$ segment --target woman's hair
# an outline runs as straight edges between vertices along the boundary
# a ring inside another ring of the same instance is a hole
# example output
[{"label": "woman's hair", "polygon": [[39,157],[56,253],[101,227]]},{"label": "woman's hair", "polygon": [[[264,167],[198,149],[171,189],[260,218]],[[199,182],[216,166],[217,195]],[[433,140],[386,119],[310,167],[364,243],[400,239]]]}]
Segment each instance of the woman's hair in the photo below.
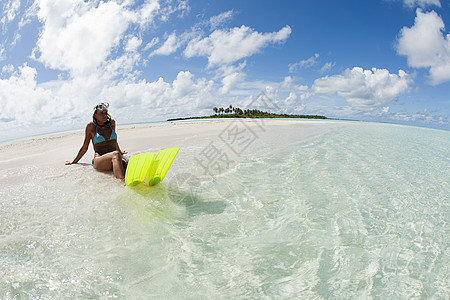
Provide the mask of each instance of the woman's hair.
[{"label": "woman's hair", "polygon": [[[108,113],[107,121],[106,121],[105,125],[111,126],[111,115]],[[97,121],[95,117],[95,113],[98,111],[96,109],[93,114],[93,123],[96,125],[98,125]]]}]

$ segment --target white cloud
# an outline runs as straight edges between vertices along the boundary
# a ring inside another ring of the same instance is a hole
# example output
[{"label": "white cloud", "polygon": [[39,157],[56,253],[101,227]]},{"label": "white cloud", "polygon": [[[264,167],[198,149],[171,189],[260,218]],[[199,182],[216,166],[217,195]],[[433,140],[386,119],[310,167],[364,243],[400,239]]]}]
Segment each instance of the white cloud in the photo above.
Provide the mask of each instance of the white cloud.
[{"label": "white cloud", "polygon": [[23,15],[22,14],[18,24],[18,28],[21,29],[32,22],[35,18],[37,14],[38,8],[37,2],[34,2],[33,4],[25,8],[25,11]]},{"label": "white cloud", "polygon": [[297,63],[291,63],[293,64],[289,64],[289,73],[293,73],[297,71],[299,67],[299,64]]},{"label": "white cloud", "polygon": [[4,47],[2,47],[1,43],[0,46],[0,61],[4,60],[6,55],[5,54],[6,52]]},{"label": "white cloud", "polygon": [[287,25],[278,32],[268,33],[259,33],[250,28],[243,25],[243,26],[233,28],[229,30],[215,30],[210,36],[203,38],[199,37],[195,38],[189,42],[183,54],[188,58],[196,56],[203,56],[208,58],[209,66],[218,66],[226,64],[230,64],[259,52],[270,43],[280,43],[285,41],[289,36],[291,32],[291,28]]},{"label": "white cloud", "polygon": [[118,45],[131,20],[131,15],[114,2],[100,2],[98,7],[92,7],[82,1],[62,1],[38,0],[39,8],[38,17],[44,24],[43,30],[37,42],[37,46],[34,51],[35,59],[43,63],[49,68],[68,71],[74,74],[82,74],[92,72],[104,62],[110,54],[112,48]]},{"label": "white cloud", "polygon": [[182,36],[177,36],[176,33],[173,33],[168,36],[166,40],[162,45],[162,46],[155,50],[150,54],[150,56],[157,55],[169,55],[173,53],[174,53],[182,46],[187,43],[187,41],[192,34],[187,32],[180,35]]},{"label": "white cloud", "polygon": [[136,15],[137,17],[138,23],[143,27],[144,27],[148,24],[153,22],[154,19],[157,15],[161,7],[160,6],[159,2],[156,0],[147,0],[149,1],[145,1],[141,8],[138,11]]},{"label": "white cloud", "polygon": [[11,64],[7,64],[9,65],[4,65],[2,68],[2,75],[5,74],[12,74],[14,71],[14,66]]},{"label": "white cloud", "polygon": [[[150,56],[159,55],[169,55],[175,53],[179,48],[188,43],[188,41],[192,39],[193,37],[198,36],[198,33],[194,30],[192,31],[187,31],[179,35],[175,33],[170,34],[166,39],[162,46],[155,50],[150,54]],[[153,39],[152,42],[153,44]]]},{"label": "white cloud", "polygon": [[15,33],[14,37],[10,45],[10,46],[14,47],[21,38],[21,34],[17,33]]},{"label": "white cloud", "polygon": [[241,72],[235,72],[225,76],[222,80],[222,82],[223,86],[220,88],[220,92],[221,94],[225,94],[227,93],[240,82],[242,82],[245,77],[245,74]]},{"label": "white cloud", "polygon": [[[138,82],[125,80],[115,85],[108,86],[103,89],[102,98],[109,99],[111,106],[117,108],[124,99],[128,100],[122,110],[121,115],[125,115],[124,110],[129,112],[129,120],[134,122],[139,121],[160,120],[169,116],[181,116],[196,110],[202,105],[214,103],[218,98],[212,95],[217,95],[217,91],[213,86],[213,82],[202,78],[196,79],[193,74],[188,71],[181,71],[172,83],[166,82],[161,76],[157,81],[151,82],[144,80]],[[132,112],[138,109],[140,113],[138,116]],[[136,119],[140,117],[146,119]]]},{"label": "white cloud", "polygon": [[420,7],[424,8],[428,6],[432,6],[434,5],[440,7],[441,7],[441,4],[439,0],[403,0],[404,4],[409,7]]},{"label": "white cloud", "polygon": [[139,107],[143,104],[150,105],[152,109],[158,106],[168,99],[164,97],[171,89],[170,84],[164,81],[164,79],[160,77],[157,81],[151,82],[144,80],[137,82],[124,80],[115,85],[106,87],[102,93],[102,98],[107,99],[111,105],[111,109],[116,106],[120,106],[123,99],[126,99],[126,106]]},{"label": "white cloud", "polygon": [[[141,57],[139,53],[135,52],[128,52],[120,56],[109,60],[108,63],[104,64],[103,68],[96,73],[91,74],[85,76],[90,76],[94,75],[100,78],[109,79],[113,82],[113,78],[118,77],[125,77],[129,78],[136,77],[135,75],[139,74],[140,71],[134,70],[135,65],[139,62]],[[85,78],[83,76],[76,78]]]},{"label": "white cloud", "polygon": [[354,68],[345,70],[343,74],[325,77],[315,80],[312,89],[315,93],[322,94],[336,94],[346,99],[346,101],[358,110],[371,110],[375,108],[386,104],[396,100],[399,94],[407,92],[410,88],[413,82],[409,75],[400,69],[398,74],[391,74],[388,70],[372,68],[372,70],[365,70],[355,66]]},{"label": "white cloud", "polygon": [[[28,125],[33,122],[42,123],[57,119],[63,119],[66,112],[72,107],[69,101],[60,101],[61,99],[49,90],[39,86],[36,81],[36,77],[37,73],[36,69],[24,64],[7,79],[0,79],[0,105],[2,108],[0,111],[0,121],[4,122],[7,124]],[[12,71],[9,67],[7,71]]]},{"label": "white cloud", "polygon": [[291,76],[286,76],[281,84],[281,87],[285,89],[289,88],[291,87],[293,82],[294,82],[294,78]]},{"label": "white cloud", "polygon": [[[179,18],[180,17],[184,17],[184,15],[190,11],[190,8],[188,4],[188,0],[167,0],[169,1],[165,1],[165,6],[159,10],[159,18],[163,21],[167,21],[172,14],[176,12],[180,12]],[[160,2],[157,0],[149,0],[147,1],[156,2]],[[171,4],[174,3],[175,1],[175,4]]]},{"label": "white cloud", "polygon": [[209,20],[209,22],[211,30],[213,30],[217,28],[233,17],[234,13],[233,10],[229,10],[229,11],[222,13],[216,16],[211,17]]},{"label": "white cloud", "polygon": [[[2,40],[0,43],[0,61],[6,59],[6,54],[7,48],[14,47],[17,42],[20,38],[20,34],[16,32],[7,34],[8,30],[8,26],[14,21],[20,12],[21,5],[20,0],[7,0],[3,1],[0,1],[0,31],[2,36]],[[11,43],[10,36],[13,36]]]},{"label": "white cloud", "polygon": [[[37,71],[25,64],[17,70],[7,79],[0,79],[0,128],[1,132],[0,141],[8,137],[8,129],[38,124],[43,127],[47,124],[53,127],[70,126],[71,119],[75,122],[90,120],[91,108],[94,103],[103,100],[110,102],[112,115],[121,115],[124,122],[134,122],[154,120],[160,120],[170,115],[181,116],[188,112],[193,111],[204,105],[213,105],[218,98],[219,93],[213,82],[202,78],[195,78],[193,74],[188,71],[181,71],[173,82],[169,83],[160,78],[154,82],[138,81],[134,78],[113,82],[106,78],[100,78],[93,76],[86,78],[76,78],[69,80],[59,80],[38,84],[36,79]],[[5,67],[3,72],[10,72],[12,67]],[[139,116],[135,115],[136,109],[140,112]],[[17,99],[21,99],[18,105]]]},{"label": "white cloud", "polygon": [[306,85],[296,85],[295,88],[297,91],[306,91],[310,88]]},{"label": "white cloud", "polygon": [[136,52],[141,44],[142,44],[142,40],[134,36],[133,36],[129,38],[126,44],[125,49],[126,52]]},{"label": "white cloud", "polygon": [[[111,55],[123,45],[125,51],[131,51],[133,47],[139,47],[142,42],[137,38],[120,43],[127,38],[126,33],[132,24],[136,24],[143,30],[158,17],[165,20],[176,11],[189,9],[185,1],[177,1],[174,6],[170,0],[165,2],[166,6],[162,7],[157,0],[147,0],[141,5],[131,10],[129,1],[121,2],[111,1],[107,2],[99,1],[86,2],[82,0],[37,0],[34,5],[35,9],[29,9],[29,13],[34,12],[43,24],[43,28],[33,51],[32,57],[42,63],[49,68],[67,71],[73,76],[85,75],[96,71],[103,66],[108,64]],[[153,40],[151,45],[146,45],[147,50],[158,41]]]},{"label": "white cloud", "polygon": [[441,18],[433,11],[425,13],[418,8],[414,26],[410,28],[404,27],[400,32],[397,45],[397,54],[406,56],[408,61],[408,65],[415,68],[429,68],[429,82],[434,85],[450,81],[450,34],[444,36],[443,31],[445,27]]},{"label": "white cloud", "polygon": [[324,64],[320,70],[321,73],[325,73],[330,71],[335,65],[335,62],[328,62]]},{"label": "white cloud", "polygon": [[16,16],[20,9],[20,0],[8,0],[10,1],[5,1],[2,8],[2,16],[0,20],[0,23],[5,24],[10,22],[16,18]]},{"label": "white cloud", "polygon": [[291,92],[290,92],[288,97],[284,100],[285,104],[286,105],[290,107],[296,106],[295,105],[298,99],[298,97],[295,93]]},{"label": "white cloud", "polygon": [[242,73],[244,68],[246,67],[247,63],[246,61],[242,61],[244,62],[237,64],[239,65],[223,65],[218,68],[216,72],[216,76],[213,78],[216,79],[225,77],[234,73]]},{"label": "white cloud", "polygon": [[289,64],[289,72],[291,73],[295,72],[300,68],[310,68],[318,63],[319,54],[317,53],[313,56],[305,60],[301,60],[301,61],[295,63]]},{"label": "white cloud", "polygon": [[177,37],[175,33],[171,33],[161,47],[157,49],[152,52],[151,56],[156,55],[169,55],[175,52],[181,45],[181,43]]},{"label": "white cloud", "polygon": [[440,128],[438,127],[444,128],[448,127],[449,121],[449,117],[440,114],[439,110],[433,111],[426,109],[413,113],[409,113],[405,111],[401,111],[397,112],[393,111],[390,107],[385,107],[379,111],[376,116],[386,120],[391,121],[403,123],[411,123],[420,124]]},{"label": "white cloud", "polygon": [[176,80],[173,81],[173,94],[174,98],[180,98],[184,97],[190,93],[194,88],[194,83],[192,79],[193,78],[193,74],[188,71],[182,71],[178,73]]},{"label": "white cloud", "polygon": [[155,45],[159,43],[159,38],[157,37],[153,37],[155,38],[151,38],[153,39],[148,43],[147,44],[144,48],[144,51],[146,51],[150,49],[155,46]]},{"label": "white cloud", "polygon": [[[26,63],[16,70],[12,65],[3,66],[1,73],[4,79],[0,79],[0,127],[3,131],[1,141],[9,136],[5,129],[16,128],[41,128],[54,128],[71,128],[80,126],[79,122],[90,121],[90,107],[99,100],[109,100],[116,112],[125,111],[136,101],[143,104],[144,118],[153,113],[154,105],[172,102],[174,106],[170,112],[178,110],[175,104],[188,105],[178,101],[185,101],[192,94],[199,98],[188,101],[189,105],[195,105],[199,99],[207,98],[205,94],[200,93],[197,89],[204,91],[212,84],[202,79],[194,80],[189,72],[180,73],[177,79],[172,84],[160,80],[150,83],[139,81],[140,70],[135,65],[141,62],[139,50],[142,44],[140,28],[131,33],[127,30],[132,25],[143,26],[154,19],[158,9],[164,10],[165,17],[177,10],[179,5],[162,8],[157,5],[157,1],[146,1],[140,6],[131,11],[130,1],[115,2],[58,0],[39,0],[26,10],[25,17],[30,21],[33,15],[43,24],[34,51],[34,58],[43,63],[46,67],[67,72],[59,74],[57,80],[38,83],[36,69],[29,67]],[[145,98],[141,98],[145,90],[150,91]],[[155,44],[159,40],[154,38],[151,43]],[[16,105],[19,98],[22,105]],[[131,111],[130,120],[135,116]],[[163,94],[160,99],[155,96]],[[116,99],[115,95],[123,96]]]}]

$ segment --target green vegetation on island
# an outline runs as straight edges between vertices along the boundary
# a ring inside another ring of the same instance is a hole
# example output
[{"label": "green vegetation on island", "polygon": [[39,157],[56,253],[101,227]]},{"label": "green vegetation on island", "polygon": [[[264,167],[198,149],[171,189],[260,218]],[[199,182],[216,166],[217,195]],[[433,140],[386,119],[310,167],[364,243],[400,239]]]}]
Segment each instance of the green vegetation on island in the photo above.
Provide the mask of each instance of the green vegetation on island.
[{"label": "green vegetation on island", "polygon": [[327,117],[318,115],[301,115],[281,114],[271,113],[258,110],[254,109],[248,109],[242,110],[242,108],[230,106],[226,108],[220,107],[221,108],[214,107],[213,110],[215,114],[208,116],[195,117],[177,118],[167,120],[169,121],[173,121],[195,119],[204,119],[227,118],[291,118],[314,119],[328,119]]}]

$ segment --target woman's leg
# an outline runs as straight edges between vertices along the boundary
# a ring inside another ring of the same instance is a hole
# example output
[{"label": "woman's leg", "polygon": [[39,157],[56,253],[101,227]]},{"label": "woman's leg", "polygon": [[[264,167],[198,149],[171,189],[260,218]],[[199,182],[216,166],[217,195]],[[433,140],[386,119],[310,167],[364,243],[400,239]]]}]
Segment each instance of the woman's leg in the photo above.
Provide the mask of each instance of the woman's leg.
[{"label": "woman's leg", "polygon": [[125,170],[122,163],[122,156],[120,152],[118,151],[115,151],[108,153],[101,156],[95,156],[93,164],[94,169],[98,170],[99,171],[108,171],[112,170],[116,178],[120,179],[124,179]]},{"label": "woman's leg", "polygon": [[122,154],[118,151],[113,151],[114,155],[112,159],[113,171],[114,174],[116,178],[120,179],[124,179],[125,177],[125,172],[122,161]]}]

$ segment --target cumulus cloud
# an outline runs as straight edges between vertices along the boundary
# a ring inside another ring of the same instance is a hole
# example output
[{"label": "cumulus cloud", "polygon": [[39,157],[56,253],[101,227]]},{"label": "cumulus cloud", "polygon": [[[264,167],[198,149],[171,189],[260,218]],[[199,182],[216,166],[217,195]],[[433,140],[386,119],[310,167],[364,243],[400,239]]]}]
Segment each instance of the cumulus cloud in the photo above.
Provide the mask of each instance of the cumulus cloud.
[{"label": "cumulus cloud", "polygon": [[[297,100],[298,100],[298,96],[295,93],[291,92],[290,92],[288,97],[285,99],[284,100],[284,104],[288,106],[288,107],[292,107],[296,106]],[[303,105],[302,108],[304,108]]]},{"label": "cumulus cloud", "polygon": [[130,37],[126,43],[125,50],[127,52],[136,52],[142,43],[142,41],[140,38],[133,36],[131,37]]},{"label": "cumulus cloud", "polygon": [[[180,71],[173,82],[166,82],[161,76],[157,81],[150,82],[143,80],[137,82],[124,80],[115,85],[108,86],[103,89],[102,98],[108,99],[115,107],[119,106],[123,99],[127,99],[127,107],[123,107],[131,113],[138,108],[141,112],[145,112],[145,120],[153,119],[160,120],[161,116],[157,115],[163,110],[166,115],[179,116],[201,106],[200,102],[209,104],[216,100],[214,96],[217,92],[212,81],[201,78],[196,78],[190,71]],[[130,114],[130,121],[138,121],[135,114]]]},{"label": "cumulus cloud", "polygon": [[[192,38],[196,37],[200,34],[194,29],[195,30],[187,31],[179,35],[178,36],[175,32],[169,35],[168,36],[162,45],[151,53],[150,56],[159,55],[169,55],[174,53],[180,48],[186,45]],[[154,44],[157,44],[159,40],[157,39]],[[152,42],[150,43],[153,43],[153,39]]]},{"label": "cumulus cloud", "polygon": [[82,1],[63,1],[37,0],[39,6],[38,19],[45,24],[34,50],[34,58],[50,68],[67,71],[76,74],[92,72],[104,62],[110,54],[112,47],[118,45],[131,20],[131,16],[116,3],[112,2],[100,2],[97,7],[89,7],[93,5]]},{"label": "cumulus cloud", "polygon": [[281,87],[285,89],[290,88],[292,85],[294,81],[294,78],[291,76],[286,76],[281,84]]},{"label": "cumulus cloud", "polygon": [[372,68],[372,70],[365,70],[356,66],[353,69],[347,69],[340,75],[328,76],[315,80],[311,90],[318,94],[336,94],[343,98],[356,109],[361,110],[371,110],[377,107],[385,105],[396,100],[399,94],[407,92],[410,88],[413,82],[410,76],[400,69],[398,74],[391,74],[388,70]]},{"label": "cumulus cloud", "polygon": [[[71,108],[70,102],[62,102],[59,97],[47,89],[42,87],[37,84],[36,77],[37,73],[36,69],[24,64],[7,79],[0,79],[0,105],[2,108],[0,111],[0,121],[8,123],[13,122],[22,125],[29,125],[31,121],[44,123],[54,119],[63,118],[65,112]],[[12,71],[9,67],[7,71]]]},{"label": "cumulus cloud", "polygon": [[189,94],[194,88],[193,75],[191,72],[187,71],[182,71],[178,73],[176,80],[173,81],[173,93],[174,98],[182,98]]},{"label": "cumulus cloud", "polygon": [[[43,27],[33,52],[32,57],[49,68],[59,70],[68,71],[73,77],[94,72],[99,68],[108,64],[111,55],[123,45],[125,51],[129,51],[133,48],[139,47],[142,42],[139,37],[126,41],[126,31],[134,24],[145,30],[146,26],[154,21],[157,16],[164,20],[175,11],[188,9],[185,1],[177,1],[177,5],[171,5],[172,1],[166,1],[167,6],[162,7],[157,0],[146,0],[139,6],[132,9],[127,5],[129,1],[121,2],[110,1],[106,2],[75,0],[37,0],[34,5],[36,14]],[[152,40],[151,45],[146,45],[147,49],[156,44],[158,40]],[[161,52],[171,50],[167,43]]]},{"label": "cumulus cloud", "polygon": [[[161,114],[180,116],[203,105],[209,105],[217,100],[218,91],[213,82],[204,78],[197,78],[188,71],[180,71],[173,82],[166,82],[163,78],[150,82],[145,80],[126,79],[116,82],[112,82],[106,78],[100,78],[93,76],[89,78],[76,78],[68,80],[59,80],[38,84],[36,79],[37,73],[36,69],[25,64],[16,70],[5,67],[3,71],[8,72],[14,71],[12,75],[5,79],[0,79],[0,126],[3,138],[8,135],[5,129],[38,124],[51,124],[51,126],[69,126],[71,120],[90,120],[91,106],[97,101],[108,101],[111,105],[111,113],[114,115],[120,112],[122,120],[130,122],[154,120],[161,120]],[[140,117],[135,114],[136,108],[141,112]],[[92,95],[99,95],[93,99]]]},{"label": "cumulus cloud", "polygon": [[225,94],[227,93],[240,82],[245,78],[245,74],[241,72],[234,72],[232,73],[227,75],[223,77],[222,82],[223,86],[220,88],[220,92],[221,94]]},{"label": "cumulus cloud", "polygon": [[429,68],[429,82],[434,85],[450,81],[450,34],[444,35],[443,31],[445,26],[441,18],[433,11],[425,13],[418,9],[414,25],[410,28],[404,27],[400,32],[397,44],[397,54],[407,56],[408,65],[415,68]]},{"label": "cumulus cloud", "polygon": [[[36,0],[20,17],[19,28],[37,19],[42,25],[31,57],[48,68],[63,72],[58,75],[57,79],[38,83],[37,70],[25,63],[17,69],[11,65],[4,66],[1,70],[0,89],[0,129],[16,128],[38,124],[40,128],[64,125],[70,126],[71,121],[89,120],[90,108],[94,102],[112,99],[111,104],[118,108],[133,105],[132,99],[107,97],[112,95],[108,92],[118,86],[130,91],[136,82],[142,85],[139,81],[140,70],[136,66],[141,60],[139,48],[142,44],[141,36],[146,26],[158,17],[160,21],[177,11],[188,9],[185,1],[166,0],[161,6],[157,0],[143,0],[136,6],[133,1],[111,1],[55,0]],[[186,90],[188,86],[198,87],[204,80],[189,80],[190,76],[183,73],[172,83],[158,81],[144,84],[153,87],[167,86],[164,99],[186,98],[183,94],[196,93]],[[13,17],[17,7],[16,2],[12,0],[2,6],[9,5],[9,12],[3,11],[0,16],[6,20]],[[145,46],[146,50],[159,41],[155,38]],[[0,57],[6,52],[0,44]],[[27,108],[22,105],[17,105],[19,99]]]},{"label": "cumulus cloud", "polygon": [[208,58],[208,62],[210,67],[230,64],[259,52],[270,43],[282,43],[290,36],[291,28],[286,26],[277,32],[267,33],[259,33],[248,27],[244,26],[234,28],[227,30],[216,30],[207,37],[197,37],[190,41],[184,51],[184,55],[188,58],[196,56],[203,56]]},{"label": "cumulus cloud", "polygon": [[148,1],[145,1],[141,8],[137,11],[136,16],[137,22],[143,27],[147,26],[147,24],[152,23],[155,17],[157,16],[160,9],[161,8],[159,2],[156,0],[152,0]]},{"label": "cumulus cloud", "polygon": [[169,55],[175,52],[181,45],[181,44],[175,33],[171,33],[161,47],[157,49],[152,52],[151,56],[156,55]]}]

